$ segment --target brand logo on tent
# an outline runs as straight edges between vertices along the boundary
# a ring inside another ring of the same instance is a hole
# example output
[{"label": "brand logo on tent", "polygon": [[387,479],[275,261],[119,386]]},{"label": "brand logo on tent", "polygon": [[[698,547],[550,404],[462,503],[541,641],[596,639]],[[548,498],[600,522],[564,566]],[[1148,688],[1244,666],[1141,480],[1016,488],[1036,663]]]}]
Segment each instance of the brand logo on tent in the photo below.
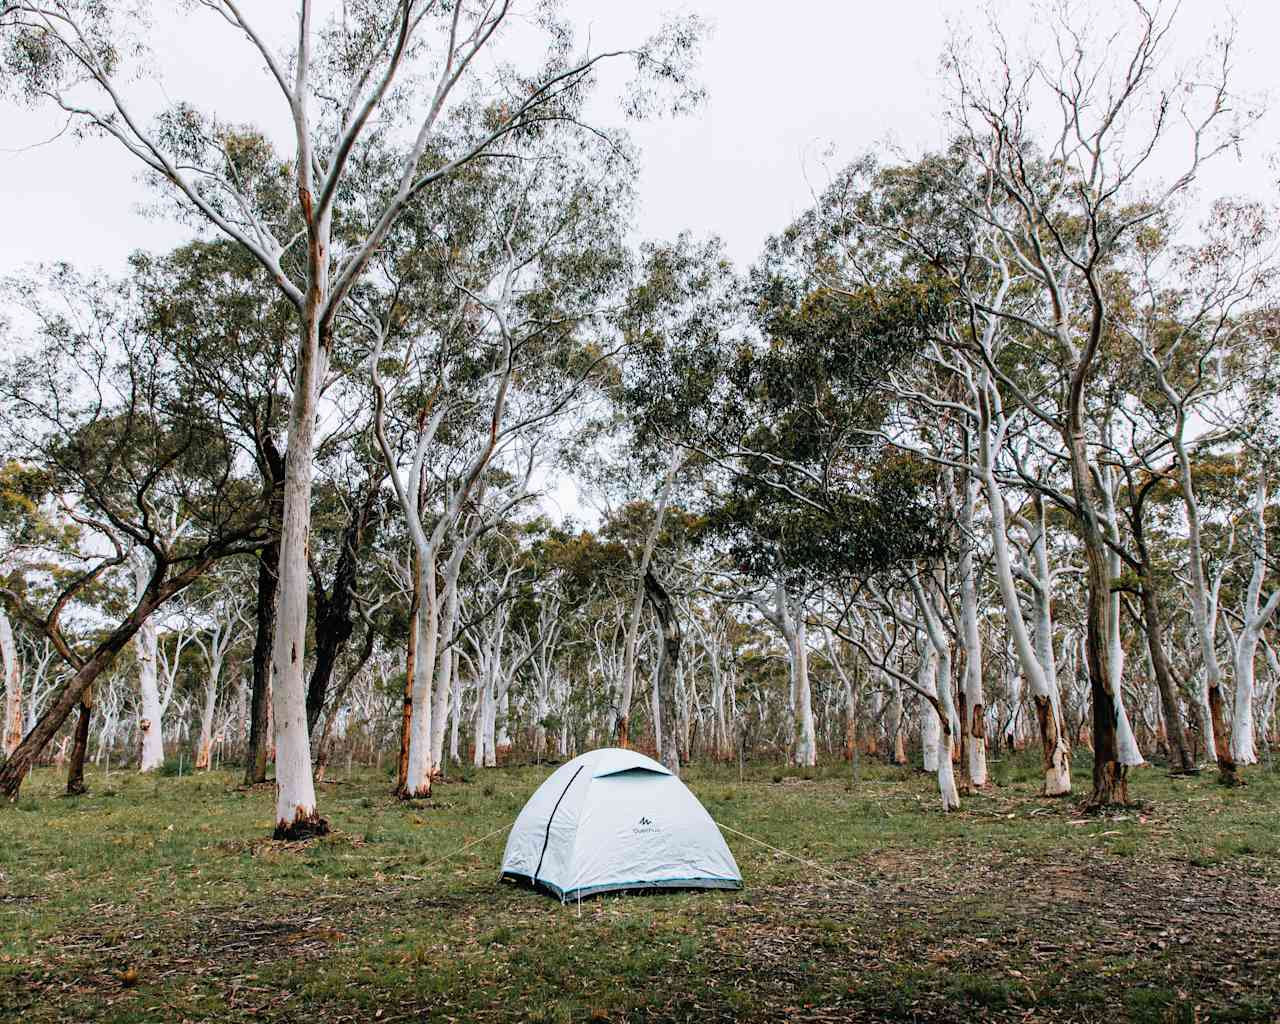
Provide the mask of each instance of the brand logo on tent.
[{"label": "brand logo on tent", "polygon": [[650,833],[655,833],[661,831],[660,827],[654,825],[653,821],[646,816],[642,816],[639,820],[637,826],[632,829],[633,833],[639,834]]}]

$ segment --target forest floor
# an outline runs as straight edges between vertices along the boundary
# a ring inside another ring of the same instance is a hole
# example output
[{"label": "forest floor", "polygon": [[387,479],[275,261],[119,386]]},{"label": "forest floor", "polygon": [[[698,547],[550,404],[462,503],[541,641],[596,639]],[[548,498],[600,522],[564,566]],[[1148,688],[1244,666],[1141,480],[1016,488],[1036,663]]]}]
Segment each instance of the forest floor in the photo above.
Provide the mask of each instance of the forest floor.
[{"label": "forest floor", "polygon": [[805,774],[767,766],[690,767],[685,778],[717,821],[824,867],[819,872],[728,832],[747,885],[743,891],[610,896],[569,904],[497,881],[503,834],[442,861],[445,855],[510,823],[549,767],[492,769],[438,786],[432,802],[407,806],[389,798],[387,777],[367,770],[322,785],[319,797],[334,834],[308,843],[271,842],[271,787],[242,791],[229,771],[182,777],[90,773],[90,795],[65,799],[52,771],[36,772],[17,807],[0,810],[0,1020],[52,1021],[639,1021],[1182,1021],[1280,1020],[1280,771],[1257,767],[1244,790],[1222,790],[1209,773],[1177,780],[1155,766],[1136,771],[1130,791],[1140,804],[1106,817],[1085,817],[1071,801],[1037,797],[1033,753],[993,763],[994,786],[951,815],[941,814],[931,777],[864,760],[857,786],[843,763]]}]

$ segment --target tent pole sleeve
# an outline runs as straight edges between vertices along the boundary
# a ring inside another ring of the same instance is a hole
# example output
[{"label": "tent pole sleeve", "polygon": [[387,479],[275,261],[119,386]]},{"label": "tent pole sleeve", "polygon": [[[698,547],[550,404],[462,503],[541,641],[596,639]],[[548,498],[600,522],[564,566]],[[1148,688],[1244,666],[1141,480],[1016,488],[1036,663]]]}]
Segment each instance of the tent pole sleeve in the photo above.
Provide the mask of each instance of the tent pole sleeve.
[{"label": "tent pole sleeve", "polygon": [[534,884],[537,881],[549,841],[550,828],[555,815],[565,795],[582,770],[585,765],[580,765],[568,782],[556,802],[547,823],[543,844],[538,863],[533,876]]}]

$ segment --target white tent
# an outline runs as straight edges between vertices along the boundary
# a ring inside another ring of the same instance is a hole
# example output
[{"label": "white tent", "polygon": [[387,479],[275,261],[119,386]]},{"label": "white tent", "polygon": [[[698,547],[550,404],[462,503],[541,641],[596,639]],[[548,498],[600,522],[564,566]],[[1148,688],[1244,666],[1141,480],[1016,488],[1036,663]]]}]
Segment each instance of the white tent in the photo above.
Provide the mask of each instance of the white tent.
[{"label": "white tent", "polygon": [[564,901],[606,891],[657,888],[742,888],[742,876],[717,826],[695,796],[661,764],[632,750],[605,748],[588,752],[559,767],[528,800],[511,829],[502,864],[502,876],[547,890]]}]

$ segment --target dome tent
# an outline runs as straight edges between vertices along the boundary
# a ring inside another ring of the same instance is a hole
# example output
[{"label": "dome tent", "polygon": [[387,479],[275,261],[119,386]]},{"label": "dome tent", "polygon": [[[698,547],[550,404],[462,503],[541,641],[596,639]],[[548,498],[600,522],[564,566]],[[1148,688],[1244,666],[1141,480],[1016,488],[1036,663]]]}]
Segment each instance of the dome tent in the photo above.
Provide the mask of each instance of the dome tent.
[{"label": "dome tent", "polygon": [[660,888],[742,888],[742,876],[716,824],[687,787],[659,763],[634,751],[605,747],[582,755],[557,768],[532,795],[518,816],[509,835],[502,863],[502,877],[545,889],[563,901],[609,891]]}]

